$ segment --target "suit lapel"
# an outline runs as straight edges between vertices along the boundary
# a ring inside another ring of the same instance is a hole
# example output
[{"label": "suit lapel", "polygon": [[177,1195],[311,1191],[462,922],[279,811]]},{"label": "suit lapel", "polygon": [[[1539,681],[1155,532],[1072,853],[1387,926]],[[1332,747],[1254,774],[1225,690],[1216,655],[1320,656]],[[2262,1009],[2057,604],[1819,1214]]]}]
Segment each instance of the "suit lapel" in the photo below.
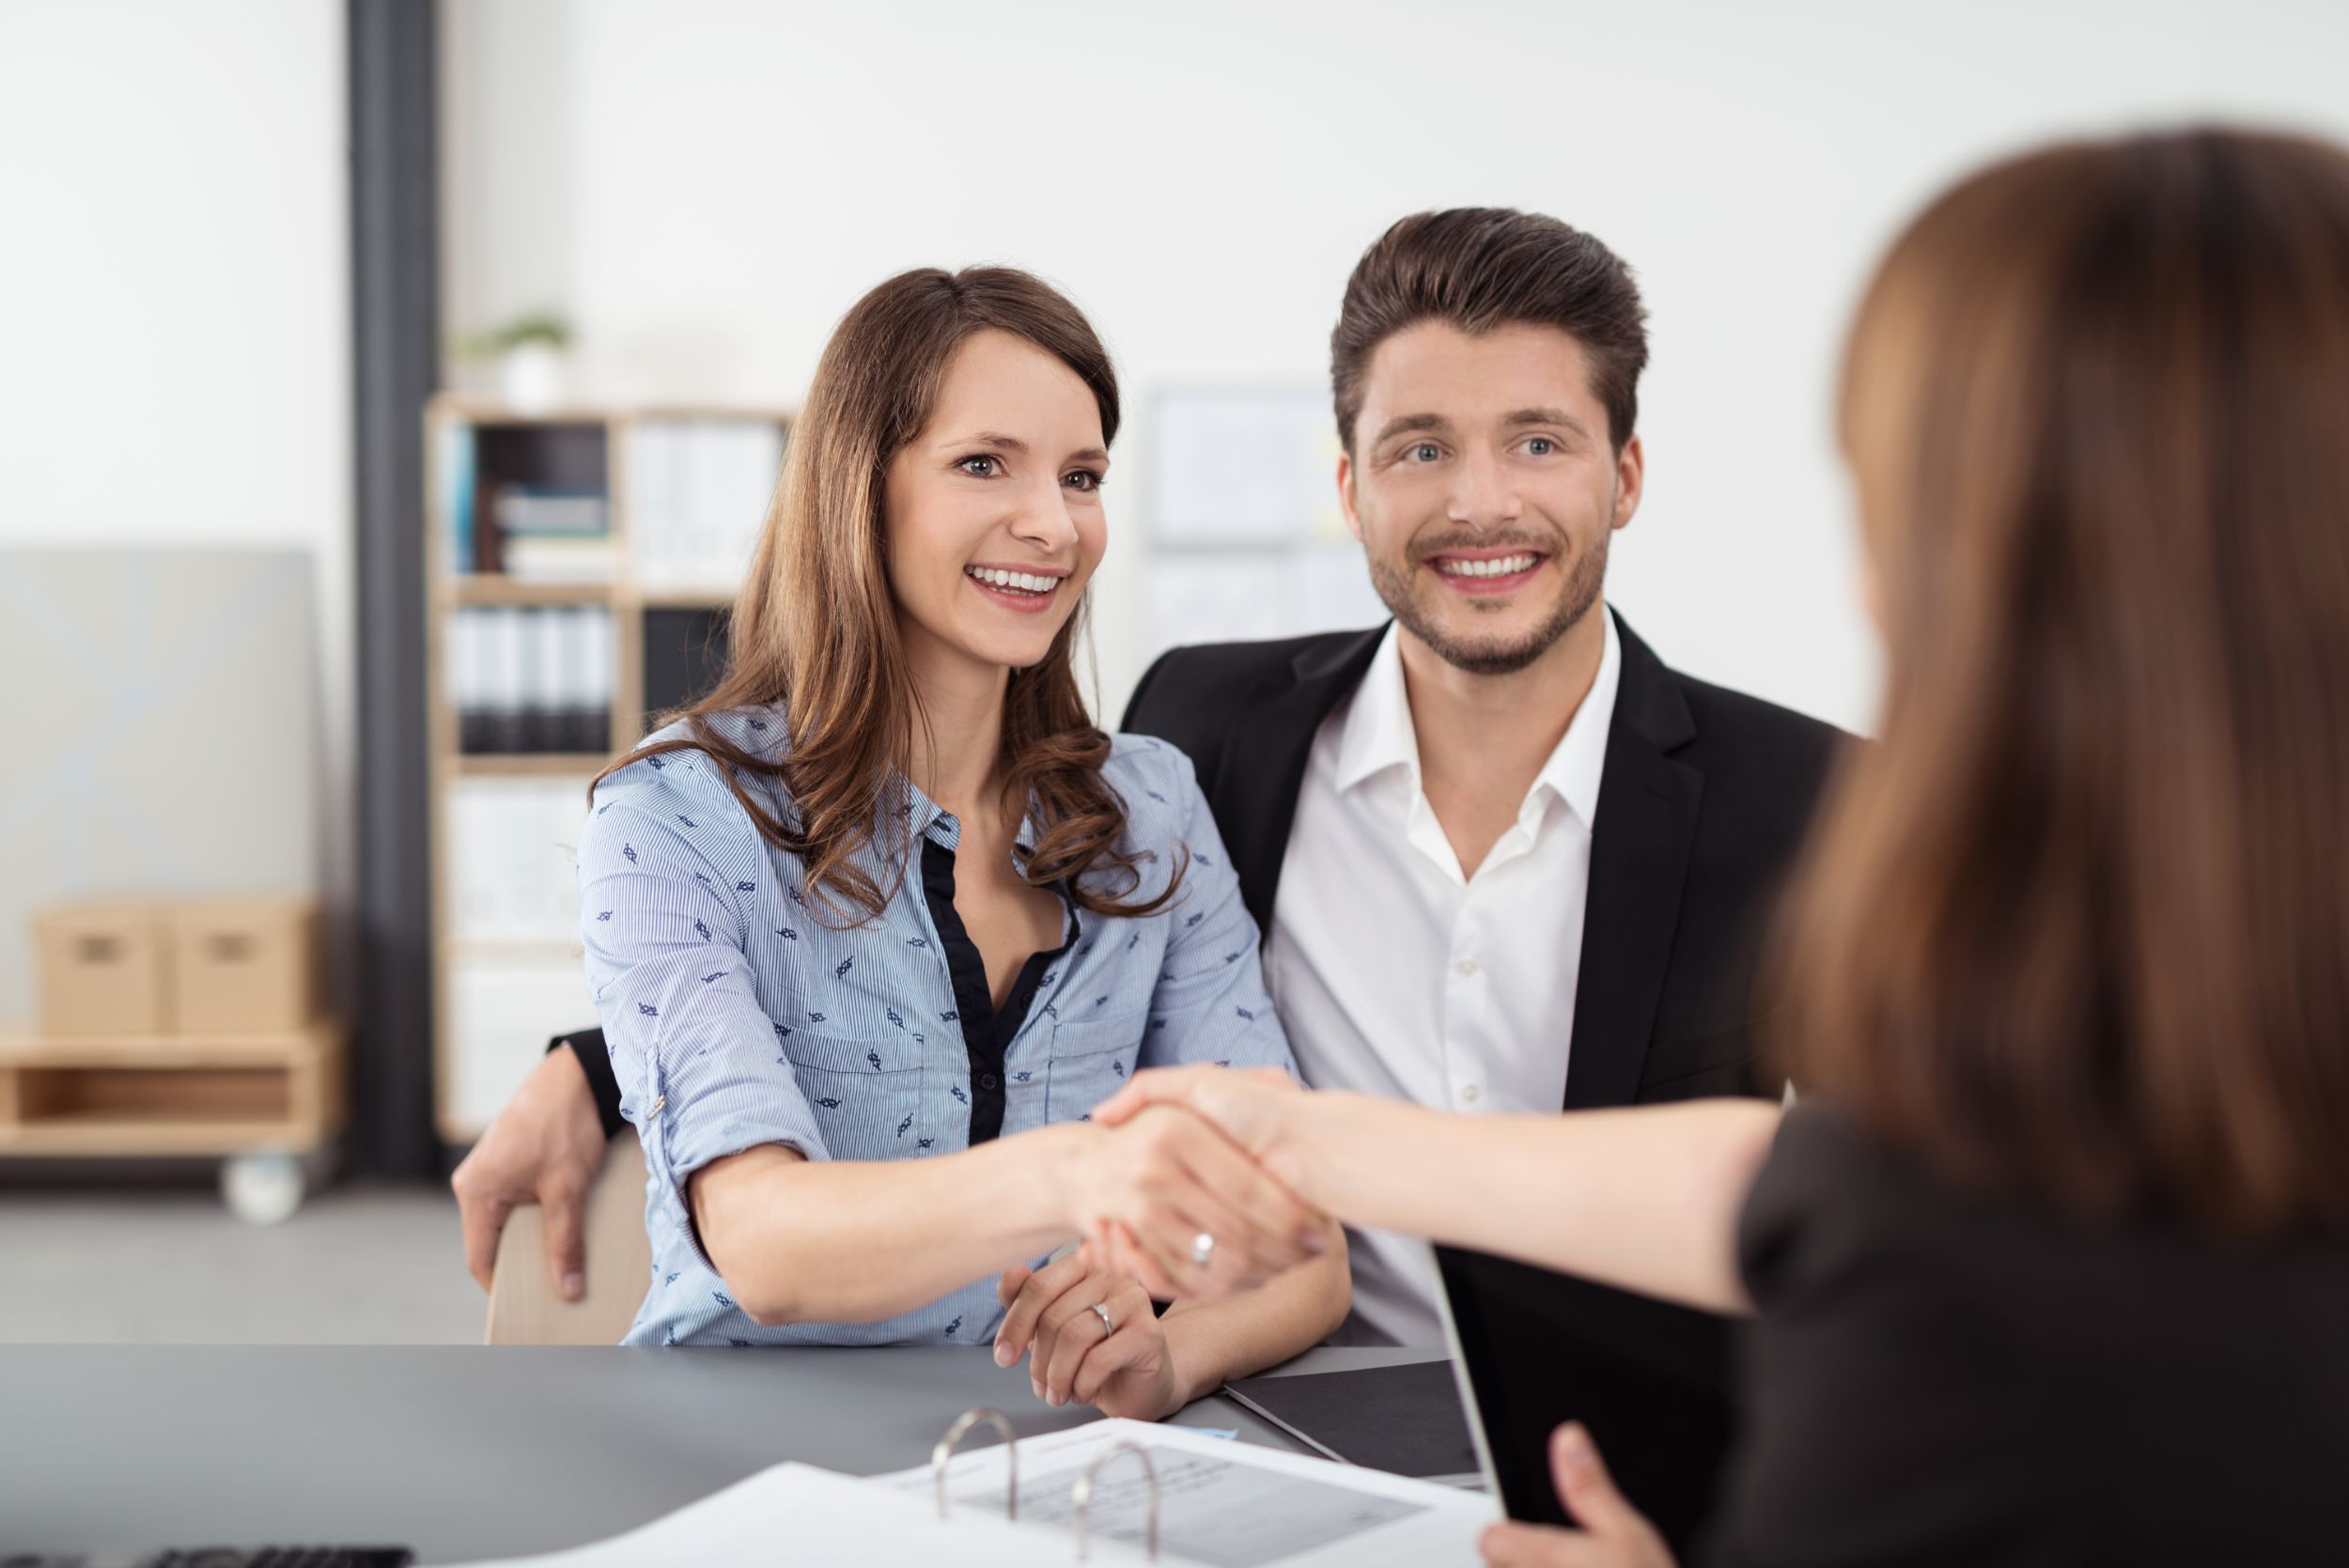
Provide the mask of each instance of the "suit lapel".
[{"label": "suit lapel", "polygon": [[1637,1092],[1670,960],[1703,787],[1703,774],[1671,755],[1695,736],[1694,722],[1673,675],[1618,617],[1623,664],[1606,753],[1593,846],[1565,1098],[1566,1110],[1632,1103]]},{"label": "suit lapel", "polygon": [[1386,630],[1381,628],[1316,640],[1283,669],[1269,675],[1236,710],[1206,789],[1209,803],[1242,886],[1243,898],[1261,933],[1268,933],[1283,864],[1303,778],[1318,728],[1339,703],[1359,685]]}]

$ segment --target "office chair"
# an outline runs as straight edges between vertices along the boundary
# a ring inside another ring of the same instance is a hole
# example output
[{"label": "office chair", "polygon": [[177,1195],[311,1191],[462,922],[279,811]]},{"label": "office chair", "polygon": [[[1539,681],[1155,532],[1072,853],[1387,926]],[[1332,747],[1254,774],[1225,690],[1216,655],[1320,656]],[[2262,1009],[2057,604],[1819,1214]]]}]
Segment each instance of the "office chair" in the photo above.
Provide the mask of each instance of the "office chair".
[{"label": "office chair", "polygon": [[485,1336],[488,1344],[616,1345],[625,1335],[646,1295],[652,1262],[644,1219],[646,1171],[642,1147],[632,1129],[625,1128],[611,1140],[605,1160],[588,1194],[583,1224],[586,1250],[585,1289],[579,1302],[563,1301],[549,1278],[542,1211],[535,1204],[517,1208],[509,1217],[497,1250]]}]

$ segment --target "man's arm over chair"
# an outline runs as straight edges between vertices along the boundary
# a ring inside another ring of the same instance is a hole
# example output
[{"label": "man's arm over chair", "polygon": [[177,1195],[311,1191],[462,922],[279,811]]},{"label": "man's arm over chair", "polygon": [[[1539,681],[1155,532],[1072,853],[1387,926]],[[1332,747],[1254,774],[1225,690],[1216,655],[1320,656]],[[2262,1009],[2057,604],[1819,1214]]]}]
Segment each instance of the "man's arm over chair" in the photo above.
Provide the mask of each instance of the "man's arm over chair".
[{"label": "man's arm over chair", "polygon": [[598,1029],[558,1038],[451,1176],[451,1187],[458,1200],[468,1269],[484,1290],[490,1289],[501,1234],[512,1209],[535,1202],[544,1210],[548,1265],[554,1289],[567,1302],[579,1299],[584,1288],[583,1209],[611,1137],[620,1125],[617,1091]]}]

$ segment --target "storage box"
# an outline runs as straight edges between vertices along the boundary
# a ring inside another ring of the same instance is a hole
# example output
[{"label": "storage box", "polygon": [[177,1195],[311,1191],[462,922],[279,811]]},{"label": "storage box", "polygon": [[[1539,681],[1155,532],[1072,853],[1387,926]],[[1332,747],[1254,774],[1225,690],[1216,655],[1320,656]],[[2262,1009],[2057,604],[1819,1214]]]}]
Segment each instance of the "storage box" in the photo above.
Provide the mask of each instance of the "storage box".
[{"label": "storage box", "polygon": [[313,1020],[319,1001],[319,910],[306,899],[258,902],[187,904],[165,910],[169,939],[170,1012],[179,1032],[189,1035],[290,1032],[304,1028]]},{"label": "storage box", "polygon": [[52,1036],[148,1036],[167,1032],[171,1027],[165,944],[158,911],[151,906],[122,904],[65,907],[41,913],[33,921],[39,957],[39,1023],[42,1033]]}]

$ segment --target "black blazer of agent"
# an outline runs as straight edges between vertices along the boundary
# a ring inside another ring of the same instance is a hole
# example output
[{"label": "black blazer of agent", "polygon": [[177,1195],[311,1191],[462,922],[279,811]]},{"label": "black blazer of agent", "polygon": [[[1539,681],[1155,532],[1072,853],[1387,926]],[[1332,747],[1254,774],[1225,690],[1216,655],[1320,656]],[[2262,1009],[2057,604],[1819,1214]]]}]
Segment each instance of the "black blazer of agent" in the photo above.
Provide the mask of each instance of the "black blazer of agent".
[{"label": "black blazer of agent", "polygon": [[[1735,1094],[1778,1095],[1782,1085],[1756,1068],[1755,978],[1774,898],[1806,832],[1842,731],[1781,707],[1681,675],[1665,665],[1618,615],[1622,663],[1595,820],[1564,1108],[1579,1109]],[[1312,746],[1321,723],[1361,684],[1386,629],[1280,641],[1174,648],[1143,676],[1122,727],[1166,739],[1190,754],[1259,929],[1268,933],[1290,831]]]}]

